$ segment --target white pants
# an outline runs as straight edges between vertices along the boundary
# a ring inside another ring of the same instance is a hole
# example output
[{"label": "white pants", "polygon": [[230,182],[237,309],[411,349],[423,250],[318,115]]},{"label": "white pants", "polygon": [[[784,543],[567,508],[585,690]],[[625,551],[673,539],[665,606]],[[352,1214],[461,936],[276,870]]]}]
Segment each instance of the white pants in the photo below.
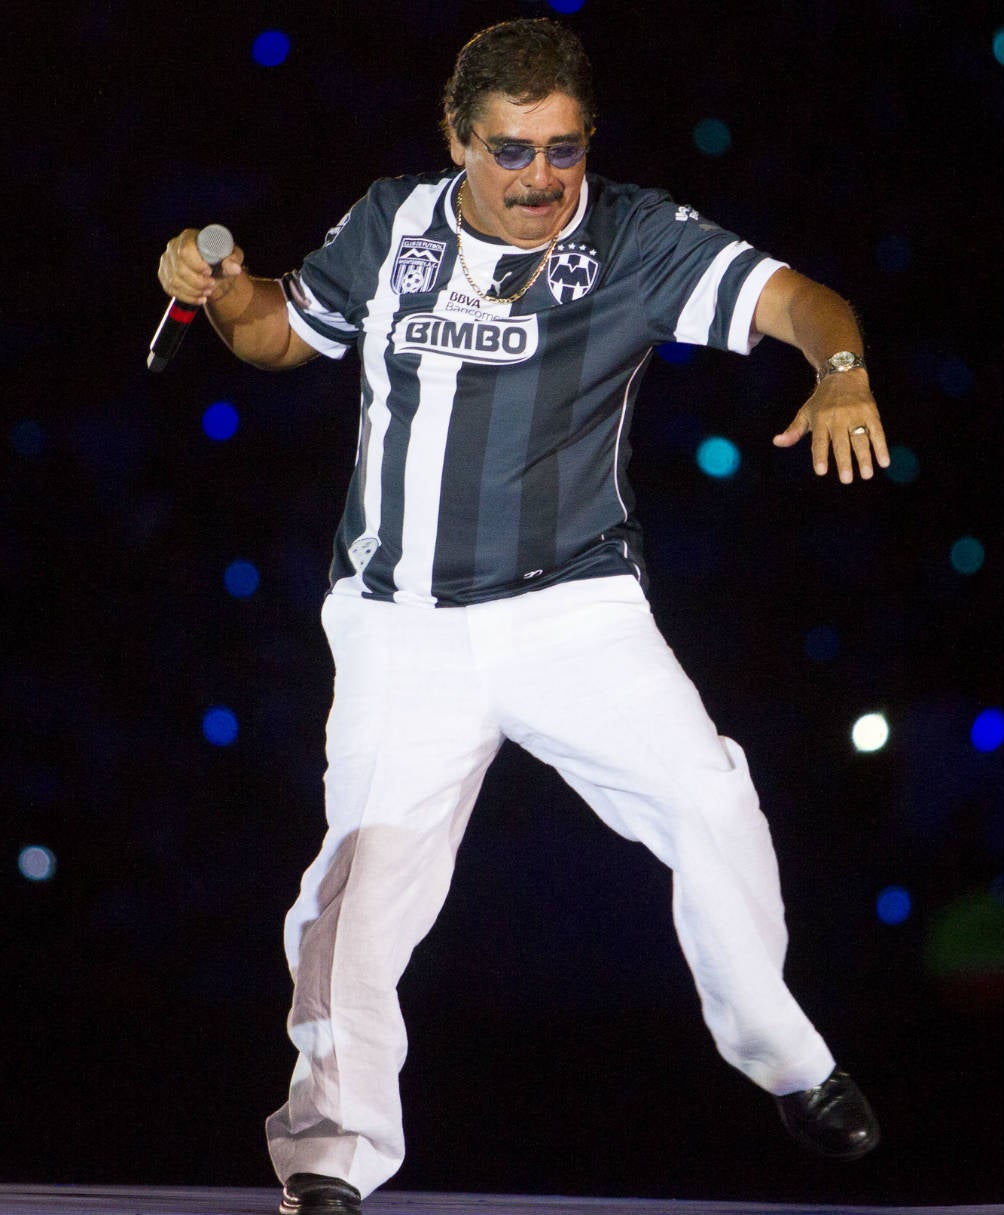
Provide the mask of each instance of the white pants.
[{"label": "white pants", "polygon": [[784,984],[782,970],[787,940],[774,851],[741,748],[717,734],[696,691],[659,633],[638,583],[626,576],[575,582],[469,608],[434,609],[330,595],[321,614],[337,668],[337,691],[328,725],[326,799],[329,829],[286,922],[285,944],[296,987],[288,1031],[299,1053],[287,1103],[268,1120],[269,1147],[278,1176],[308,1171],[342,1177],[367,1195],[395,1173],[405,1156],[397,1076],[406,1054],[406,1037],[395,989],[414,948],[432,926],[448,893],[456,854],[486,770],[505,736],[555,768],[611,829],[646,846],[674,872],[673,910],[677,932],[700,996],[704,1018],[723,1057],[769,1093],[781,1094],[818,1085],[835,1066],[831,1054]]}]

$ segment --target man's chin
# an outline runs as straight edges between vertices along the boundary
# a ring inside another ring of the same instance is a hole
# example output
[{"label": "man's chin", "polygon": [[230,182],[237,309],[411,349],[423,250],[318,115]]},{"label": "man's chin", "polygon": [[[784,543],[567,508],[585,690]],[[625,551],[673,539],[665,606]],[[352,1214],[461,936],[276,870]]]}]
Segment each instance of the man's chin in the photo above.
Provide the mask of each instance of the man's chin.
[{"label": "man's chin", "polygon": [[553,202],[544,205],[530,206],[517,205],[506,211],[506,225],[511,235],[524,242],[541,243],[551,238],[563,221],[560,203]]}]

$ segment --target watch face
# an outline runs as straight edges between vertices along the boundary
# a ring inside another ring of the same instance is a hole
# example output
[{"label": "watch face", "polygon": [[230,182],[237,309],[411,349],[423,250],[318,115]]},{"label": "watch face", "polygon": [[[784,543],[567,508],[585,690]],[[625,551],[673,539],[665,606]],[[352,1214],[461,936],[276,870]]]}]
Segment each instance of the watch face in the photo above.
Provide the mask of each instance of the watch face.
[{"label": "watch face", "polygon": [[845,372],[855,368],[864,368],[865,364],[863,359],[852,351],[838,351],[827,359],[817,372],[817,382],[821,382],[826,377],[833,374]]}]

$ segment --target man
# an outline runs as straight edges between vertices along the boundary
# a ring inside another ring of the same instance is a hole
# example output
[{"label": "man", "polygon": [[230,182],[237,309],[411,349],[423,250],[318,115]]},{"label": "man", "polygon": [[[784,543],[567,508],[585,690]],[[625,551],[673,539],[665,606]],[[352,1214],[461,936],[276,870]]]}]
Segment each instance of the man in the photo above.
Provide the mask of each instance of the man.
[{"label": "man", "polygon": [[783,1123],[800,1143],[835,1158],[858,1158],[877,1144],[879,1128],[864,1097],[835,1060],[782,981],[786,936],[774,854],[741,749],[719,735],[653,622],[643,591],[644,570],[626,471],[631,410],[653,346],[672,339],[748,352],[763,334],[798,347],[816,371],[815,391],[774,443],[790,447],[810,432],[815,471],[826,474],[831,454],[842,482],[889,461],[852,310],[838,297],[657,192],[586,176],[585,158],[595,113],[589,64],[575,35],[548,20],[518,20],[488,28],[463,47],[446,93],[445,121],[454,171],[377,182],[296,272],[280,282],[249,277],[238,248],[213,279],[189,231],[169,242],[159,276],[166,292],[205,307],[221,338],[243,359],[268,368],[295,367],[319,353],[338,359],[354,344],[362,367],[360,441],[322,616],[337,668],[337,692],[328,726],[327,834],[286,923],[286,949],[296,985],[289,1033],[299,1052],[287,1103],[268,1122],[269,1151],[284,1187],[281,1213],[359,1212],[361,1199],[396,1172],[404,1153],[397,1080],[406,1045],[395,989],[413,948],[431,927],[445,898],[456,853],[485,771],[505,736],[552,764],[614,831],[645,844],[674,871],[674,920],[716,1044],[723,1057],[777,1099]]}]

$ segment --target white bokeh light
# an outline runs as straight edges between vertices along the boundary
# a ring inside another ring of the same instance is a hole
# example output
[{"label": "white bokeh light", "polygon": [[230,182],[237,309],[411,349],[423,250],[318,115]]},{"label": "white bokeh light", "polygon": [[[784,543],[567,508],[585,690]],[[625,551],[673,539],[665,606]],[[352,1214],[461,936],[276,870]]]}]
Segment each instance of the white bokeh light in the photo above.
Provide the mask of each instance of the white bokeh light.
[{"label": "white bokeh light", "polygon": [[871,712],[863,715],[855,721],[851,733],[852,742],[859,752],[875,752],[884,747],[889,737],[890,731],[888,723],[884,715],[878,712]]}]

